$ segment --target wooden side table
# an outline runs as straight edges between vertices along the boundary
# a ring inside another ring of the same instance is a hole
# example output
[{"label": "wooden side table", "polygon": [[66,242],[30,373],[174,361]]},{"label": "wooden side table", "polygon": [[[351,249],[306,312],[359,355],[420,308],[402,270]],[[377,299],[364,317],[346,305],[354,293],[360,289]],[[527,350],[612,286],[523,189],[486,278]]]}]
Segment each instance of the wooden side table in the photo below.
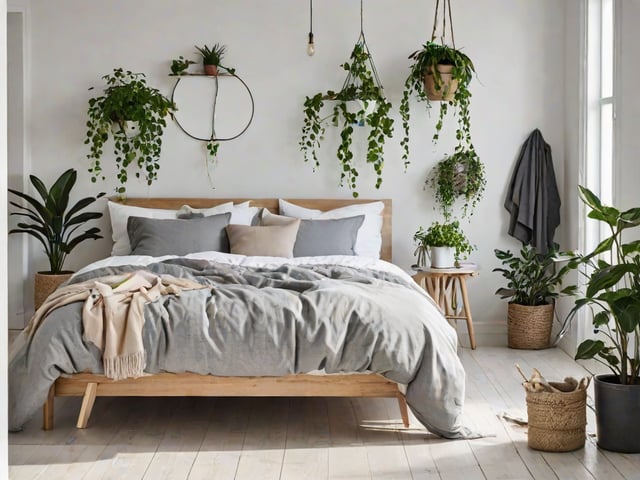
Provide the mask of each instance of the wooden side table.
[{"label": "wooden side table", "polygon": [[416,272],[412,277],[433,299],[440,308],[445,317],[453,324],[460,319],[466,320],[470,341],[471,348],[475,350],[476,346],[471,310],[467,292],[466,279],[477,276],[480,272],[474,268],[452,268],[448,269],[432,268],[426,268]]}]

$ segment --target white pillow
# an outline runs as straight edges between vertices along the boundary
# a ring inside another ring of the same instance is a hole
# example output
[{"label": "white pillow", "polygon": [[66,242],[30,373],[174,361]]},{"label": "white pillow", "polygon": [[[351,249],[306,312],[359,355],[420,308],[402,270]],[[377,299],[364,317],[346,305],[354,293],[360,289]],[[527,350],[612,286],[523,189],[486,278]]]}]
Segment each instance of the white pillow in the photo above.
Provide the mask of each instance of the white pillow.
[{"label": "white pillow", "polygon": [[[132,252],[127,231],[127,220],[131,216],[160,219],[176,219],[178,210],[148,208],[125,205],[119,203],[108,201],[108,207],[111,221],[113,245],[111,255],[113,256],[128,255]],[[209,215],[221,213],[231,212],[234,207],[232,202],[228,202],[207,210],[211,210],[218,209],[214,212]]]},{"label": "white pillow", "polygon": [[201,213],[205,217],[222,213],[231,212],[230,224],[251,225],[254,218],[260,211],[260,207],[250,207],[250,201],[246,201],[238,204],[221,204],[225,207],[231,205],[228,210],[220,211],[220,205],[215,207],[202,209],[195,209],[185,204],[180,210],[180,214],[196,214]]},{"label": "white pillow", "polygon": [[323,211],[315,209],[310,209],[293,204],[282,199],[279,199],[279,211],[280,215],[304,219],[336,219],[364,215],[364,220],[358,232],[354,248],[354,255],[379,259],[382,242],[381,230],[382,228],[382,213],[384,209],[384,203],[380,201],[368,203],[351,205],[327,211]]}]

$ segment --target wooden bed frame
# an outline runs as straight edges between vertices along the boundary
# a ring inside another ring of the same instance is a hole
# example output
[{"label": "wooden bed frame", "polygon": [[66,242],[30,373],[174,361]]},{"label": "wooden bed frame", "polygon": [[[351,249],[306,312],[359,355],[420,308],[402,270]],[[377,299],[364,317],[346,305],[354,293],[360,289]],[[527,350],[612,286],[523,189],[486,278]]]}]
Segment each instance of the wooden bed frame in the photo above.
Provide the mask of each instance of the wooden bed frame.
[{"label": "wooden bed frame", "polygon": [[[54,397],[59,396],[83,396],[82,404],[77,422],[77,428],[86,428],[96,396],[210,396],[214,397],[253,396],[262,397],[267,396],[386,397],[397,398],[404,427],[409,427],[408,411],[405,397],[396,383],[389,380],[378,374],[348,374],[322,375],[300,374],[277,377],[225,377],[187,373],[176,374],[164,373],[114,381],[102,375],[80,373],[58,378],[50,389],[43,410],[43,429],[50,430],[54,424]],[[231,201],[237,203],[250,200],[252,206],[263,207],[278,214],[278,199],[236,199],[168,198],[129,198],[123,204],[151,208],[178,209],[186,203],[195,208],[207,208]],[[329,199],[295,199],[290,201],[301,206],[325,211],[349,205],[376,201],[360,199],[339,200]],[[384,199],[381,258],[391,262],[392,248],[391,200]]]}]

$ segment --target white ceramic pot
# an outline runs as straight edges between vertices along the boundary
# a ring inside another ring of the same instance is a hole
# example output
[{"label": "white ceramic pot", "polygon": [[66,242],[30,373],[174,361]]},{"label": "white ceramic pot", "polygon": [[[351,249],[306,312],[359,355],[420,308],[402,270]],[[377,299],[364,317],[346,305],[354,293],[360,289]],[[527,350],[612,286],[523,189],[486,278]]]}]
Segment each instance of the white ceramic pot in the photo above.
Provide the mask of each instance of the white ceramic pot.
[{"label": "white ceramic pot", "polygon": [[451,247],[431,247],[431,251],[430,258],[432,268],[455,268],[455,248]]},{"label": "white ceramic pot", "polygon": [[132,121],[128,120],[121,123],[117,122],[112,122],[112,130],[114,133],[122,131],[127,138],[133,138],[139,134],[139,125],[137,121]]},{"label": "white ceramic pot", "polygon": [[357,100],[351,101],[346,102],[347,107],[347,111],[351,113],[357,113],[361,110],[364,110],[364,114],[359,116],[358,116],[356,125],[360,126],[364,126],[366,118],[377,109],[377,100]]}]

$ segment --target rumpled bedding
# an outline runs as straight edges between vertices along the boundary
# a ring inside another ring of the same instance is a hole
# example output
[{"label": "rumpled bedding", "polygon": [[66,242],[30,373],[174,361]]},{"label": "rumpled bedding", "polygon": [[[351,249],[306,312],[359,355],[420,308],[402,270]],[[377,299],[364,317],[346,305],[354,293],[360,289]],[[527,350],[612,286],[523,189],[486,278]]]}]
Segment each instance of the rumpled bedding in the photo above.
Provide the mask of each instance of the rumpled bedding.
[{"label": "rumpled bedding", "polygon": [[[328,373],[353,372],[375,372],[406,386],[406,399],[415,416],[432,432],[450,438],[476,436],[461,424],[465,374],[457,353],[457,335],[431,300],[402,270],[386,262],[356,257],[305,257],[287,260],[264,257],[246,257],[208,252],[183,257],[116,257],[95,263],[79,272],[68,283],[78,283],[103,276],[143,270],[159,275],[170,275],[195,281],[210,288],[182,292],[179,296],[167,295],[145,306],[142,338],[146,355],[146,373],[189,372],[222,376],[278,376],[322,370]],[[61,375],[82,372],[103,373],[101,352],[83,337],[82,303],[74,303],[53,311],[30,338],[24,333],[13,343],[9,360],[9,428],[15,432],[42,407],[51,384]]]}]

